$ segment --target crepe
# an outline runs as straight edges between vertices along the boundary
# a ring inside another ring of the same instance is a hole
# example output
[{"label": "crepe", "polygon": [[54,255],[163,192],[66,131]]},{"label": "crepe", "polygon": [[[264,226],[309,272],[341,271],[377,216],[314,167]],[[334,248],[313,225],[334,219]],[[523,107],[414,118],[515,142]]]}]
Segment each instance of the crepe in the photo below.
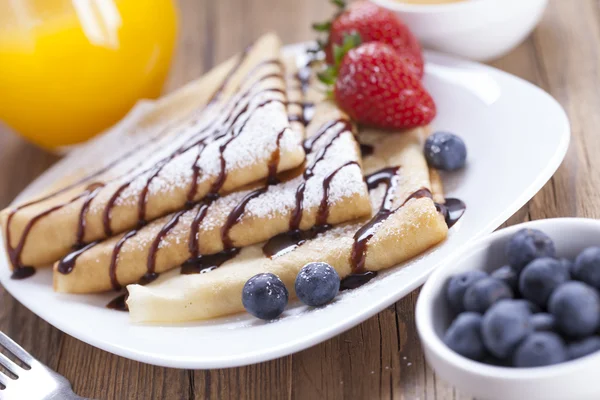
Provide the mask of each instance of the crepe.
[{"label": "crepe", "polygon": [[[79,164],[87,164],[84,172],[77,172],[59,189],[45,194],[35,200],[1,211],[0,221],[5,232],[5,242],[13,269],[49,264],[85,245],[143,225],[150,221],[181,209],[210,195],[231,191],[275,173],[297,167],[304,161],[301,132],[291,128],[287,116],[285,86],[279,54],[280,42],[276,35],[266,35],[244,52],[211,71],[206,76],[159,103],[155,109],[136,125],[128,127],[129,132],[112,135],[111,147],[106,139],[97,141],[82,156],[85,160],[72,160],[75,170]],[[279,155],[275,172],[270,167],[275,152]]]},{"label": "crepe", "polygon": [[[187,261],[186,269],[194,271],[214,267],[237,255],[240,247],[260,242],[290,230],[318,232],[336,224],[369,215],[371,211],[368,189],[363,179],[360,150],[353,133],[354,128],[348,118],[332,101],[324,100],[323,92],[302,93],[302,82],[295,78],[290,78],[288,87],[290,119],[296,122],[294,130],[303,131],[303,123],[308,117],[297,118],[306,106],[302,100],[305,96],[320,101],[311,110],[311,119],[306,128],[307,139],[303,142],[307,154],[304,166],[277,177],[281,182],[262,182],[249,189],[228,194],[215,200],[201,202],[190,209],[161,218],[141,228],[99,243],[83,251],[74,253],[54,266],[54,287],[58,292],[87,293],[117,289],[126,284],[154,279],[157,274],[177,267]],[[292,77],[298,77],[292,63],[288,63],[287,74]]]},{"label": "crepe", "polygon": [[241,298],[243,286],[249,278],[259,273],[271,272],[280,277],[293,298],[295,279],[300,269],[309,262],[319,261],[326,262],[333,266],[341,277],[354,276],[391,267],[418,255],[444,240],[447,235],[448,227],[434,200],[443,202],[442,186],[436,172],[429,169],[422,151],[427,129],[421,128],[410,131],[394,133],[363,129],[359,134],[359,139],[366,151],[373,153],[363,158],[363,168],[370,187],[370,199],[373,211],[370,217],[340,225],[321,232],[293,232],[281,234],[264,243],[243,248],[239,254],[206,273],[165,277],[147,285],[134,284],[127,286],[128,294],[127,302],[132,322],[178,322],[209,319],[244,311]]},{"label": "crepe", "polygon": [[[433,200],[424,193],[424,197],[414,197],[415,193],[431,187],[428,169],[422,154],[422,128],[402,135],[375,134],[371,137],[378,137],[373,156],[364,158],[364,166],[367,173],[379,171],[384,167],[400,167],[395,178],[397,182],[393,193],[389,193],[388,206],[394,212],[374,227],[372,237],[367,241],[362,269],[358,269],[353,260],[353,251],[356,242],[355,233],[369,222],[365,220],[341,225],[320,235],[281,255],[270,258],[264,254],[263,245],[256,245],[245,248],[234,258],[208,273],[192,275],[178,275],[144,286],[135,284],[127,287],[129,294],[127,302],[132,322],[179,322],[214,318],[244,311],[241,299],[242,289],[247,280],[258,273],[271,272],[280,277],[288,289],[291,297],[295,297],[294,284],[297,273],[305,264],[315,261],[327,262],[335,268],[341,278],[366,271],[378,271],[401,263],[431,248],[446,238],[448,229],[443,216],[437,210]],[[371,191],[371,202],[376,216],[384,197],[386,185],[382,184]],[[360,141],[371,135],[363,134]]]}]

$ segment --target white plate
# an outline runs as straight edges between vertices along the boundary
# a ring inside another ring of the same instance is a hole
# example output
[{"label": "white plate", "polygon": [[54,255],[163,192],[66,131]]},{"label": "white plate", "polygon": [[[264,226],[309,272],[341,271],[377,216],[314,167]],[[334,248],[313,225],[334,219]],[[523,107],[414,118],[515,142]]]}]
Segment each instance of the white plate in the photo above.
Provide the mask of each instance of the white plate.
[{"label": "white plate", "polygon": [[[59,329],[89,344],[124,357],[162,366],[181,368],[216,368],[240,366],[276,358],[304,349],[330,338],[356,325],[392,304],[422,284],[430,273],[467,242],[491,232],[527,202],[549,179],[561,163],[568,146],[570,134],[568,119],[559,104],[542,90],[520,79],[492,68],[434,53],[427,53],[427,71],[425,81],[438,106],[439,112],[433,127],[459,133],[465,140],[469,151],[468,166],[464,171],[444,177],[448,196],[461,198],[467,205],[467,211],[443,244],[410,262],[387,271],[365,286],[339,295],[335,302],[321,309],[310,310],[297,303],[292,304],[281,319],[268,323],[262,322],[245,314],[216,320],[175,326],[137,325],[131,324],[126,313],[105,309],[105,304],[115,295],[71,295],[57,294],[52,291],[50,270],[40,271],[29,280],[11,281],[6,257],[0,257],[0,281],[13,296],[32,311]],[[49,170],[20,195],[20,199],[28,196],[69,170],[64,160]],[[290,46],[287,51],[300,51],[300,46]]]}]

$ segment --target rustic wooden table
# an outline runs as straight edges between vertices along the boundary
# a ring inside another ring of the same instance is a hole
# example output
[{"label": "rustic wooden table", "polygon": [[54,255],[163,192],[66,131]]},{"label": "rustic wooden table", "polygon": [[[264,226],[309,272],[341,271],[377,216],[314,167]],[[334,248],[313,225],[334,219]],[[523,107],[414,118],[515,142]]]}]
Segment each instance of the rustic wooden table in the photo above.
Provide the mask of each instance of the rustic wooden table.
[{"label": "rustic wooden table", "polygon": [[[281,398],[322,399],[400,398],[407,399],[464,399],[468,398],[437,377],[426,365],[415,328],[413,310],[418,295],[417,291],[358,326],[326,342],[294,355],[269,362],[242,368],[202,371],[178,370],[156,367],[125,359],[99,350],[60,332],[19,304],[0,287],[0,330],[10,335],[43,362],[68,378],[80,396],[102,399],[182,399],[186,398],[243,399],[277,399]],[[600,217],[600,157],[600,142],[598,130],[600,123],[600,0],[552,0],[541,24],[527,41],[510,54],[492,65],[529,80],[552,94],[566,109],[572,121],[573,140],[565,161],[551,181],[521,210],[506,223],[511,224],[533,219],[567,216]],[[284,1],[270,0],[181,0],[181,28],[178,53],[168,86],[171,90],[200,75],[213,65],[242,49],[261,34],[269,30],[278,32],[286,44],[313,38],[309,22],[325,19],[331,11],[325,0]],[[58,159],[30,145],[11,133],[0,130],[0,207],[5,207],[32,179]]]}]

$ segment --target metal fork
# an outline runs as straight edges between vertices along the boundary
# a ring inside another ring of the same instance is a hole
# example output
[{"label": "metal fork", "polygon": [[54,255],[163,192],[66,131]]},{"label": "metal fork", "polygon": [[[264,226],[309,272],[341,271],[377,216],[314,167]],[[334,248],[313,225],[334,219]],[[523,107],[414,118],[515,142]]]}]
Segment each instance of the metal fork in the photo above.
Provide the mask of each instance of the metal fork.
[{"label": "metal fork", "polygon": [[23,363],[27,365],[29,369],[23,368],[15,363],[4,354],[0,353],[0,364],[17,377],[17,380],[0,371],[0,382],[6,388],[0,391],[0,399],[4,400],[19,399],[24,399],[35,400],[39,399],[50,400],[80,400],[85,399],[73,393],[70,382],[65,378],[41,363],[5,334],[0,331],[0,345],[2,346]]}]

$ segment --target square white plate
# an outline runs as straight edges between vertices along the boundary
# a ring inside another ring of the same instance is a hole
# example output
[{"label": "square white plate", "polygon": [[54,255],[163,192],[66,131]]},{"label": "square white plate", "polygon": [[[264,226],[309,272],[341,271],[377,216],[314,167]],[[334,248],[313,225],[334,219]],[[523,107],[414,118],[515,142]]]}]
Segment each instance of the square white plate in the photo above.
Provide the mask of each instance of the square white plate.
[{"label": "square white plate", "polygon": [[[73,295],[57,294],[52,291],[51,271],[46,269],[23,281],[11,280],[6,257],[0,257],[0,281],[11,294],[33,312],[64,332],[94,346],[121,356],[156,365],[179,368],[216,368],[240,366],[272,359],[302,350],[334,336],[360,323],[398,300],[422,284],[430,273],[467,242],[492,231],[521,207],[548,181],[563,159],[569,143],[570,133],[569,122],[562,108],[552,97],[528,82],[487,66],[460,60],[436,53],[427,53],[426,85],[438,105],[438,115],[433,125],[434,129],[455,132],[464,138],[469,151],[467,168],[459,173],[444,176],[448,197],[459,197],[467,203],[467,212],[451,230],[448,239],[436,248],[409,262],[386,271],[365,286],[340,294],[332,304],[320,309],[309,309],[295,301],[278,321],[266,323],[244,314],[210,321],[173,326],[131,324],[126,313],[105,309],[106,303],[114,297],[114,293],[101,295]],[[20,195],[21,200],[51,183],[72,167],[63,160],[46,172]],[[286,47],[287,52],[302,52],[302,45]]]}]

